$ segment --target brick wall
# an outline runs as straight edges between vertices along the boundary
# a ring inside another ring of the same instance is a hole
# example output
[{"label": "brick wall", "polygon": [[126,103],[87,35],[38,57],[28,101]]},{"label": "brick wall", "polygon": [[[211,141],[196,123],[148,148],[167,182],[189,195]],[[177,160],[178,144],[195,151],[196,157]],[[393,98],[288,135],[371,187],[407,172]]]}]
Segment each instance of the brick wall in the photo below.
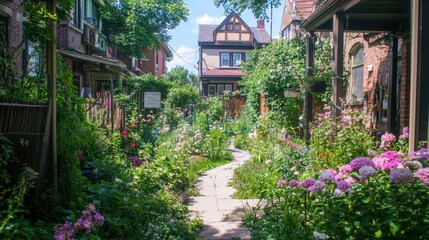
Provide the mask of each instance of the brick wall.
[{"label": "brick wall", "polygon": [[69,22],[67,21],[63,21],[57,25],[57,48],[63,50],[75,50],[80,52],[85,53],[85,47],[82,43],[82,39],[83,33],[82,31],[76,28],[69,26]]},{"label": "brick wall", "polygon": [[8,1],[0,0],[0,16],[8,18],[8,35],[9,51],[13,56],[13,68],[15,72],[15,77],[20,77],[22,73],[22,46],[21,44],[23,40],[23,15],[22,17],[23,10],[20,6],[22,0],[15,0],[10,2]]},{"label": "brick wall", "polygon": [[410,35],[404,35],[402,41],[402,75],[401,84],[400,107],[400,125],[401,129],[409,125],[409,118],[410,98],[410,67],[411,59],[410,55],[411,51],[410,40]]},{"label": "brick wall", "polygon": [[[344,70],[350,73],[350,57],[354,49],[359,45],[363,46],[364,50],[364,75],[363,92],[369,97],[358,104],[349,105],[349,108],[356,111],[361,111],[365,118],[366,126],[373,128],[377,128],[383,131],[387,126],[387,122],[385,123],[381,122],[377,127],[376,122],[377,122],[374,109],[378,109],[375,105],[375,89],[377,84],[387,92],[389,72],[389,41],[376,40],[383,36],[381,34],[366,40],[364,39],[363,34],[351,33],[347,33],[345,37],[344,60],[345,63]],[[372,64],[372,71],[369,71],[369,68]],[[381,112],[381,114],[387,114],[387,112]],[[384,99],[382,95],[380,99]]]},{"label": "brick wall", "polygon": [[153,50],[149,50],[145,48],[144,50],[143,48],[143,54],[145,55],[146,59],[147,60],[142,61],[142,71],[145,73],[151,73],[155,75],[155,51]]}]

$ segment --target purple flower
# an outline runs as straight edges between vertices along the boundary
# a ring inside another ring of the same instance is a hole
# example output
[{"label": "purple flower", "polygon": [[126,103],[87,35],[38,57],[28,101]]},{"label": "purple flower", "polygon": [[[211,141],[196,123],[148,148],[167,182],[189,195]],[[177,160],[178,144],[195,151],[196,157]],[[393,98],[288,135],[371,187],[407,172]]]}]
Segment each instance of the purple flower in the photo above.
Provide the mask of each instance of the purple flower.
[{"label": "purple flower", "polygon": [[326,169],[328,170],[324,170],[334,176],[337,174],[337,170],[336,172],[334,169]]},{"label": "purple flower", "polygon": [[375,163],[375,167],[376,167],[383,170],[387,170],[395,168],[399,165],[401,160],[399,154],[395,151],[388,151],[377,157],[373,158],[373,162]]},{"label": "purple flower", "polygon": [[377,154],[378,153],[374,150],[369,150],[368,153],[368,155],[376,156]]},{"label": "purple flower", "polygon": [[291,180],[289,183],[289,187],[293,188],[298,187],[298,183],[299,184],[296,180]]},{"label": "purple flower", "polygon": [[87,210],[83,210],[82,213],[82,217],[86,219],[91,217],[91,212]]},{"label": "purple flower", "polygon": [[325,170],[325,171],[321,173],[318,179],[318,181],[324,182],[325,183],[332,182],[334,179],[334,175],[330,172],[327,171],[329,170]]},{"label": "purple flower", "polygon": [[352,121],[352,117],[348,115],[346,115],[342,117],[341,121],[344,123],[348,123]]},{"label": "purple flower", "polygon": [[350,188],[350,184],[345,180],[341,180],[339,181],[338,181],[337,185],[337,189],[344,192],[345,191]]},{"label": "purple flower", "polygon": [[426,159],[429,160],[429,150],[426,148],[422,148],[418,150],[415,154],[418,158]]},{"label": "purple flower", "polygon": [[308,178],[304,180],[298,184],[298,187],[305,188],[307,188],[313,185],[313,184],[317,181],[312,178]]},{"label": "purple flower", "polygon": [[338,189],[339,188],[335,189],[333,193],[334,197],[343,197],[345,194],[345,192],[340,190]]},{"label": "purple flower", "polygon": [[414,175],[416,177],[420,179],[425,185],[429,186],[429,168],[422,168],[418,170],[417,171]]},{"label": "purple flower", "polygon": [[95,204],[90,203],[88,205],[88,210],[93,213],[97,212],[96,211],[96,209],[94,205]]},{"label": "purple flower", "polygon": [[371,176],[373,177],[377,175],[377,171],[374,167],[370,166],[364,166],[359,169],[359,177],[363,180]]},{"label": "purple flower", "polygon": [[341,180],[343,180],[349,177],[349,173],[347,172],[340,172],[334,176],[334,182],[337,183]]},{"label": "purple flower", "polygon": [[104,224],[105,220],[104,216],[97,212],[94,216],[94,221],[97,226],[102,226]]},{"label": "purple flower", "polygon": [[407,183],[412,182],[414,181],[414,177],[413,174],[410,169],[406,168],[395,168],[397,169],[393,169],[390,174],[390,182],[397,183]]},{"label": "purple flower", "polygon": [[72,223],[70,222],[65,222],[63,225],[59,224],[55,227],[54,238],[57,240],[61,240],[74,239],[75,231],[75,230]]},{"label": "purple flower", "polygon": [[315,181],[314,184],[309,187],[308,190],[314,192],[318,192],[322,190],[326,187],[326,184],[323,182],[319,181]]},{"label": "purple flower", "polygon": [[281,179],[277,182],[278,186],[282,187],[287,184],[286,180],[282,179]]},{"label": "purple flower", "polygon": [[349,164],[352,170],[353,171],[358,170],[362,167],[364,166],[368,166],[375,167],[375,166],[374,162],[370,159],[366,157],[358,157],[351,160]]}]

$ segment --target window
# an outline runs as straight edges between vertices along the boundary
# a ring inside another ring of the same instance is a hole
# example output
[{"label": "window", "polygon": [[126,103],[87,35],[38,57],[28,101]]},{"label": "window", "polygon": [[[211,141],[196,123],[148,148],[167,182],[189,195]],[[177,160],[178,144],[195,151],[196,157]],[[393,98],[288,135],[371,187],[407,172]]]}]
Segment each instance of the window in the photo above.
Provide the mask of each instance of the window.
[{"label": "window", "polygon": [[0,16],[0,57],[3,58],[6,56],[6,52],[8,48],[8,19],[5,17]]},{"label": "window", "polygon": [[232,84],[209,84],[208,87],[208,96],[223,95],[225,90],[230,91],[231,93],[233,92],[233,88]]},{"label": "window", "polygon": [[85,21],[90,24],[96,28],[100,30],[101,29],[100,8],[96,2],[92,0],[85,0]]},{"label": "window", "polygon": [[41,63],[42,58],[41,57],[41,51],[42,53],[40,46],[31,42],[27,40],[25,43],[24,47],[23,58],[23,71],[27,73],[30,76],[35,76],[39,74]]},{"label": "window", "polygon": [[351,55],[350,61],[351,71],[351,78],[349,92],[349,100],[352,101],[358,101],[363,99],[363,88],[364,66],[364,50],[362,46],[358,46],[360,47],[355,48]]},{"label": "window", "polygon": [[242,53],[233,53],[233,66],[235,67],[239,67],[242,62]]},{"label": "window", "polygon": [[231,22],[227,23],[227,30],[230,31],[239,31],[241,27],[239,23],[234,23]]},{"label": "window", "polygon": [[208,96],[215,96],[216,94],[216,85],[208,85]]},{"label": "window", "polygon": [[228,53],[221,53],[221,67],[229,67],[230,65],[229,57],[230,57],[229,55],[231,54]]},{"label": "window", "polygon": [[71,15],[71,23],[76,27],[80,29],[82,28],[81,21],[81,0],[74,0],[74,4],[73,9]]},{"label": "window", "polygon": [[232,53],[222,52],[220,55],[220,67],[238,67],[242,64],[241,63],[245,61],[246,53],[240,52],[236,52]]}]

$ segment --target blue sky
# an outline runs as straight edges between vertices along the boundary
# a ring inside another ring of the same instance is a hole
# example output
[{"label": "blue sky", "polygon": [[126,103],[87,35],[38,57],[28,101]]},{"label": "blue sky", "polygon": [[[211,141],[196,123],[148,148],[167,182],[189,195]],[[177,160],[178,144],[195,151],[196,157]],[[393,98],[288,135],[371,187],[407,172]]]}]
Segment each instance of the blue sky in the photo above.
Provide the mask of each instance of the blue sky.
[{"label": "blue sky", "polygon": [[[183,22],[175,29],[170,31],[169,33],[172,37],[169,43],[170,46],[173,50],[174,59],[166,64],[169,70],[180,64],[190,71],[196,73],[198,72],[196,68],[198,59],[198,24],[218,24],[223,21],[225,17],[223,8],[216,8],[212,0],[184,0],[186,7],[190,9],[190,11],[187,22]],[[283,9],[283,5],[273,10],[273,37],[275,37],[279,34]],[[239,16],[251,27],[256,27],[256,19],[250,11],[246,11]],[[265,27],[270,34],[270,22],[265,22]]]}]

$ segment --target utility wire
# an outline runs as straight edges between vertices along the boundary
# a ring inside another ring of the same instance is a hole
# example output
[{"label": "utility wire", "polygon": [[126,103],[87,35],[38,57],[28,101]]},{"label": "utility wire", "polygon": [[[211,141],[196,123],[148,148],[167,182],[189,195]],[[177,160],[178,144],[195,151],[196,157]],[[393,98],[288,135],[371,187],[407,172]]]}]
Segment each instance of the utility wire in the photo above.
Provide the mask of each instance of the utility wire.
[{"label": "utility wire", "polygon": [[196,64],[190,62],[185,59],[181,56],[167,43],[167,46],[181,59],[186,63],[192,66],[198,70],[198,66],[197,68]]}]

